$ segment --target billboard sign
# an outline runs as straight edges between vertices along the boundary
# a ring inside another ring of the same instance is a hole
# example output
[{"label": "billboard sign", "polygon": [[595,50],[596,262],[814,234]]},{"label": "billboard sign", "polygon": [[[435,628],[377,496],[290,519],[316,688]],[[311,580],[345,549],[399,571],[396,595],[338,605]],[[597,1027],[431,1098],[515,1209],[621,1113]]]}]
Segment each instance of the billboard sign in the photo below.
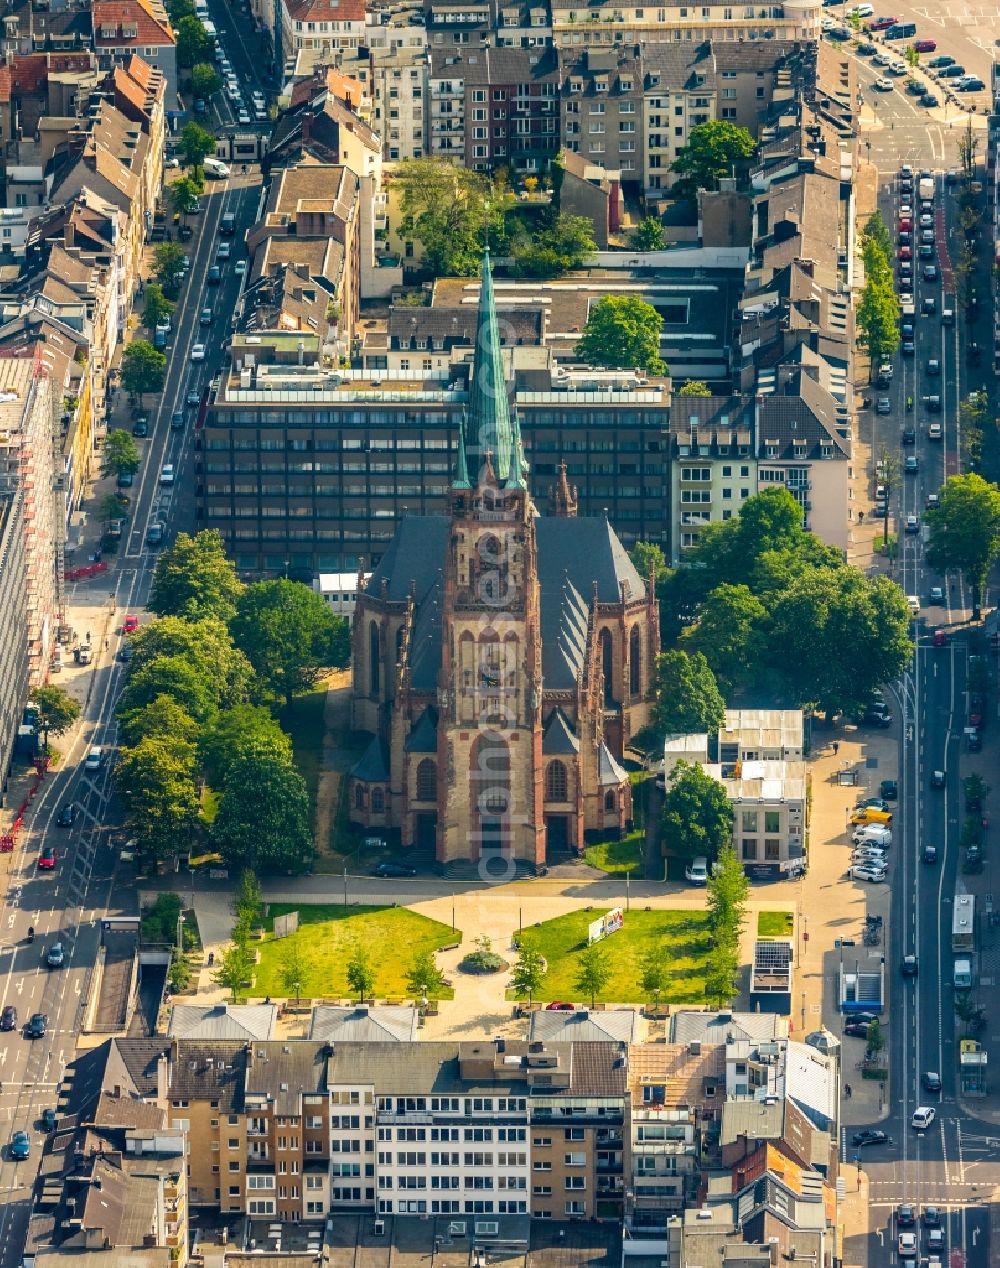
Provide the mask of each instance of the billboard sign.
[{"label": "billboard sign", "polygon": [[588,945],[592,945],[624,927],[624,913],[622,907],[616,907],[598,919],[590,923],[588,931]]}]

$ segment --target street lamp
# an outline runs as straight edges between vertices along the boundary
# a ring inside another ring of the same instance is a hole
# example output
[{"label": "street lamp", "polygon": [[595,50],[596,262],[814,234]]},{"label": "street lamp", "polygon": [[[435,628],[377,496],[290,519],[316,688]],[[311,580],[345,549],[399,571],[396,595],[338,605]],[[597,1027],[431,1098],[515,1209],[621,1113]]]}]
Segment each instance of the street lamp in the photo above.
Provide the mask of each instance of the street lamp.
[{"label": "street lamp", "polygon": [[178,955],[183,955],[183,926],[185,922],[185,918],[182,911],[178,916],[177,929],[177,949]]}]

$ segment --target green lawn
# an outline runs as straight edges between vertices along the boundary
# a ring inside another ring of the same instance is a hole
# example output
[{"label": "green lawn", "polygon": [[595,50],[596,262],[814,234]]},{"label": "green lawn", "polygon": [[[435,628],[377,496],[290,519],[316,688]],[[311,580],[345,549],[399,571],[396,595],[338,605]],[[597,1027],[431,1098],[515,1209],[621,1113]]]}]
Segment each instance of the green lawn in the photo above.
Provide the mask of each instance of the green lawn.
[{"label": "green lawn", "polygon": [[758,914],[757,927],[757,938],[783,938],[792,936],[794,929],[794,915],[792,911],[763,911]]},{"label": "green lawn", "polygon": [[[346,979],[346,964],[357,944],[366,949],[376,977],[375,994],[379,999],[408,997],[405,975],[417,951],[434,950],[461,940],[461,932],[453,932],[450,927],[402,907],[347,907],[337,904],[312,905],[271,903],[265,927],[268,937],[260,947],[260,959],[254,975],[253,996],[287,997],[281,978],[282,965],[291,941],[297,943],[307,970],[303,997],[347,997],[350,993]],[[288,938],[271,940],[274,917],[298,910],[300,928]],[[451,998],[454,991],[445,987],[437,997]]]},{"label": "green lawn", "polygon": [[[703,976],[709,944],[706,912],[632,910],[626,914],[623,928],[600,943],[612,970],[609,982],[597,998],[599,1002],[646,1002],[639,983],[642,959],[650,946],[659,944],[666,967],[666,987],[660,1002],[704,1004]],[[549,967],[537,998],[541,1001],[563,1000],[586,1003],[574,985],[580,953],[586,949],[588,925],[602,913],[597,909],[570,913],[522,931],[522,943],[538,950],[545,958]]]},{"label": "green lawn", "polygon": [[645,838],[644,830],[637,829],[620,840],[601,842],[585,848],[585,859],[588,864],[607,873],[619,873],[634,872],[638,879],[642,874],[642,855]]}]

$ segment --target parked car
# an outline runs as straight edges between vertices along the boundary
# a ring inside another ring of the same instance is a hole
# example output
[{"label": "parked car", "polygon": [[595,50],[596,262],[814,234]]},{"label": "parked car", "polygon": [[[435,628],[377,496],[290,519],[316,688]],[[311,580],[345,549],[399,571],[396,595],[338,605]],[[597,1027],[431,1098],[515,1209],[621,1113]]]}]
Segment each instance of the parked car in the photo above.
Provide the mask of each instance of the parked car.
[{"label": "parked car", "polygon": [[18,1022],[17,1008],[13,1005],[6,1005],[0,1014],[0,1031],[9,1032],[16,1030]]},{"label": "parked car", "polygon": [[896,779],[883,779],[880,783],[879,789],[881,797],[887,802],[898,800],[898,785]]},{"label": "parked car", "polygon": [[546,1005],[545,1011],[575,1011],[575,1005],[568,1002],[554,1001]]},{"label": "parked car", "polygon": [[912,46],[917,53],[922,53],[935,52],[937,45],[933,39],[920,39],[915,41]]},{"label": "parked car", "polygon": [[417,875],[416,869],[409,865],[388,861],[377,863],[371,870],[370,875],[380,877],[389,877],[393,878],[404,877],[413,877]]},{"label": "parked car", "polygon": [[126,614],[123,624],[123,635],[130,635],[138,630],[140,623],[139,615],[133,614]]},{"label": "parked car", "polygon": [[870,862],[853,864],[849,869],[850,879],[872,883],[881,883],[885,881],[887,873],[885,867]]}]

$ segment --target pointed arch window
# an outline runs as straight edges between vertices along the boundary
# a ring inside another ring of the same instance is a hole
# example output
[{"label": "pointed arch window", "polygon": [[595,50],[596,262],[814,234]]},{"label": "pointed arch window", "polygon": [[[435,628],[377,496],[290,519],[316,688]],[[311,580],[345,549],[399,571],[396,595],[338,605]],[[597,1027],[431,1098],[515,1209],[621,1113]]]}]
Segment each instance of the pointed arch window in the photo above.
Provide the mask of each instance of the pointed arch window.
[{"label": "pointed arch window", "polygon": [[416,800],[421,801],[435,801],[437,796],[437,770],[436,763],[433,759],[425,758],[418,764],[416,772]]},{"label": "pointed arch window", "polygon": [[548,766],[546,772],[546,801],[565,802],[568,798],[568,772],[565,764],[559,760],[553,760]]},{"label": "pointed arch window", "polygon": [[613,704],[614,700],[613,685],[614,687],[613,674],[614,665],[612,637],[610,630],[605,627],[600,632],[601,653],[604,682],[604,701],[606,706]]},{"label": "pointed arch window", "polygon": [[640,694],[641,690],[642,666],[641,656],[642,652],[641,645],[641,634],[638,626],[634,626],[630,632],[629,653],[630,694],[634,697]]},{"label": "pointed arch window", "polygon": [[380,692],[380,639],[378,623],[372,620],[369,625],[369,666],[370,694],[377,696]]}]

